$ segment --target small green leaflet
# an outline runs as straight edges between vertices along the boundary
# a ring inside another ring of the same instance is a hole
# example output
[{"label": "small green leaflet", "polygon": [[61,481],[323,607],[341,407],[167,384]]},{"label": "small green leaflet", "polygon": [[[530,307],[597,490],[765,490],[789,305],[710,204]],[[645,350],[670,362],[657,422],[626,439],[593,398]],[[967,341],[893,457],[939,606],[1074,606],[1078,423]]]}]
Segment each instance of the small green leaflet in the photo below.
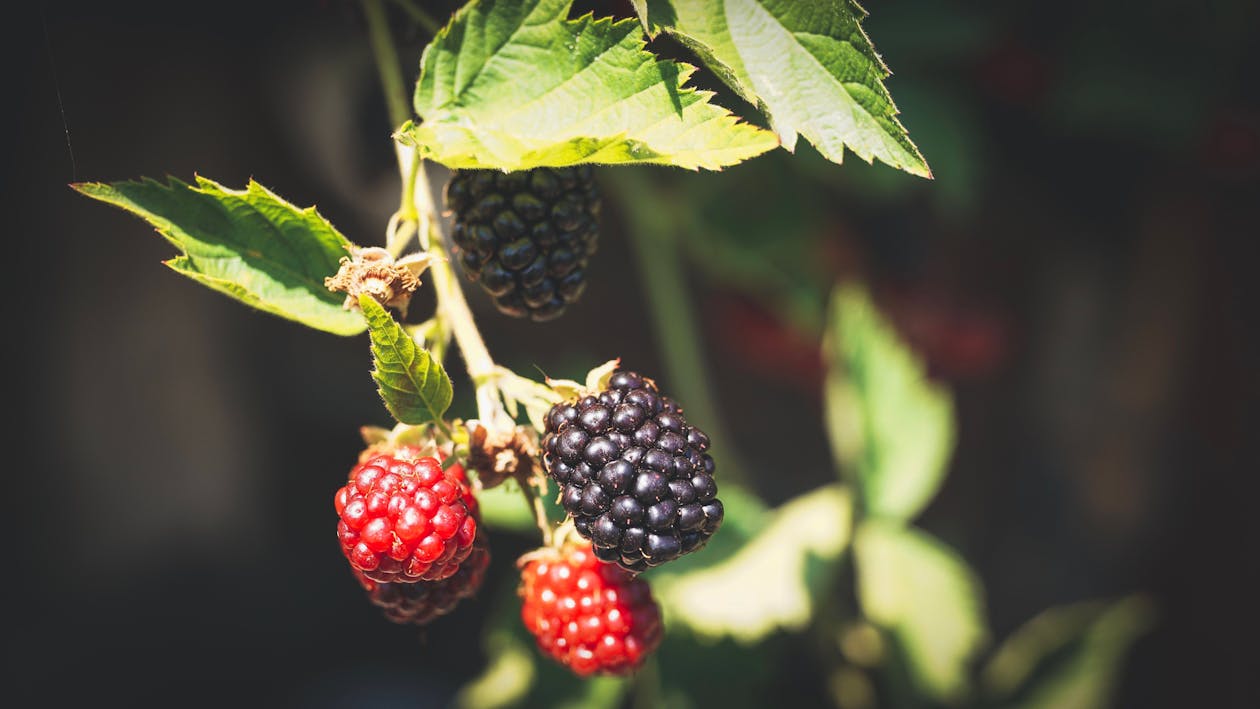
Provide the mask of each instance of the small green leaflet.
[{"label": "small green leaflet", "polygon": [[772,133],[743,122],[721,107],[708,103],[712,93],[682,86],[696,68],[660,59],[644,49],[643,29],[632,19],[618,21],[589,15],[566,21],[572,0],[524,0],[515,3],[474,0],[461,9],[425,50],[415,94],[415,108],[423,123],[403,125],[396,138],[419,149],[421,155],[454,168],[494,168],[510,170],[589,163],[633,163],[672,165],[692,169],[720,169],[773,149],[779,142]]},{"label": "small green leaflet", "polygon": [[983,610],[982,586],[974,573],[951,548],[925,532],[888,522],[869,520],[860,525],[854,541],[860,603],[866,616],[875,624],[889,631],[906,659],[912,680],[921,694],[952,703],[968,695],[970,663],[989,637]]},{"label": "small green leaflet", "polygon": [[799,132],[827,158],[840,164],[846,146],[866,162],[877,159],[893,167],[924,177],[932,177],[929,167],[897,118],[898,111],[882,82],[891,74],[860,25],[867,13],[853,0],[714,0],[706,3],[687,0],[635,0],[636,11],[651,34],[662,28],[695,52],[724,82],[766,114],[786,149],[793,150]]},{"label": "small green leaflet", "polygon": [[363,331],[366,325],[360,314],[343,308],[344,298],[327,290],[323,280],[337,271],[340,259],[348,254],[349,242],[312,208],[299,209],[252,180],[244,190],[232,190],[200,176],[195,187],[171,177],[166,185],[148,178],[114,183],[80,183],[71,186],[83,194],[141,216],[183,253],[164,263],[177,272],[256,308],[333,334],[352,335]]},{"label": "small green leaflet", "polygon": [[842,470],[854,477],[867,515],[907,520],[917,515],[933,497],[943,480],[954,442],[953,404],[948,390],[929,381],[923,365],[903,343],[860,286],[841,286],[833,294],[825,351],[828,366],[825,388],[825,415],[832,447]]},{"label": "small green leaflet", "polygon": [[358,299],[368,325],[374,362],[373,379],[378,383],[378,390],[387,408],[397,421],[411,426],[440,420],[451,403],[453,395],[452,384],[441,364],[415,343],[407,333],[378,302],[364,293]]}]

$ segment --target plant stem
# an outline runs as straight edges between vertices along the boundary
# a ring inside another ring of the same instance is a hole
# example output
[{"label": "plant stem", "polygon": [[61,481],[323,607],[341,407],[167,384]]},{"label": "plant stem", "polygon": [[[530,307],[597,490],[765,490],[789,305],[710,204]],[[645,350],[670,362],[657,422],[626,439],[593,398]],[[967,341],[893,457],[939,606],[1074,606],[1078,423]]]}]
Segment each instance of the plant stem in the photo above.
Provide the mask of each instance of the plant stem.
[{"label": "plant stem", "polygon": [[471,379],[478,387],[494,376],[496,366],[476,325],[444,247],[444,242],[424,167],[422,163],[416,171],[415,186],[416,205],[420,216],[422,233],[427,233],[429,241],[428,250],[434,257],[429,272],[438,299],[438,315],[449,325],[465,361]]},{"label": "plant stem", "polygon": [[660,350],[677,399],[686,402],[689,421],[700,422],[710,438],[712,450],[726,454],[721,460],[722,477],[743,484],[750,482],[731,439],[727,434],[706,371],[700,344],[700,333],[683,268],[676,232],[676,219],[667,198],[652,188],[641,168],[616,170],[616,181],[622,196],[621,204],[628,219],[628,229],[649,305]]},{"label": "plant stem", "polygon": [[531,507],[535,518],[536,525],[540,531],[545,546],[552,546],[552,528],[547,516],[545,506],[541,497],[530,481],[518,481],[523,493]]},{"label": "plant stem", "polygon": [[431,36],[435,36],[440,30],[442,26],[436,19],[417,4],[409,0],[394,0],[394,4],[404,11],[409,17],[414,22],[427,32]]},{"label": "plant stem", "polygon": [[392,127],[397,128],[409,119],[411,115],[397,51],[388,24],[388,19],[381,0],[361,0],[369,30],[369,37],[382,85]]},{"label": "plant stem", "polygon": [[[432,257],[428,272],[437,298],[436,322],[439,328],[453,335],[476,391],[478,417],[490,430],[511,430],[516,423],[506,412],[498,385],[498,370],[477,327],[445,249],[445,241],[424,162],[415,148],[394,142],[403,187],[399,210],[391,219],[387,237],[387,249],[396,257],[403,253],[413,234],[419,234],[421,245]],[[370,37],[389,111],[391,123],[396,127],[410,119],[411,115],[397,53],[381,0],[362,0]],[[545,543],[551,544],[552,532],[541,499],[529,484],[522,484],[522,490],[534,514]],[[438,25],[419,8],[403,3],[413,18],[436,33]],[[443,420],[438,424],[449,434],[449,429]]]}]

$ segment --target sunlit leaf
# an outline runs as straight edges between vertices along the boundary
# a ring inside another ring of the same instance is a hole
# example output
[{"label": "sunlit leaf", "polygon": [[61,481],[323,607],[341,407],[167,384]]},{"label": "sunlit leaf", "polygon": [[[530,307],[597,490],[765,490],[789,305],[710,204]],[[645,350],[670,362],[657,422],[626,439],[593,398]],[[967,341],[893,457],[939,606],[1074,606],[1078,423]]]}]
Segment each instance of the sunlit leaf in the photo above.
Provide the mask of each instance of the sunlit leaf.
[{"label": "sunlit leaf", "polygon": [[[851,500],[847,489],[832,484],[792,500],[775,510],[763,530],[723,561],[687,573],[654,577],[654,589],[666,610],[667,623],[684,623],[699,635],[711,637],[729,636],[742,642],[754,642],[779,629],[798,630],[808,625],[818,598],[834,576],[834,567],[850,540]],[[714,537],[719,539],[726,529]]]},{"label": "sunlit leaf", "polygon": [[441,364],[415,342],[381,305],[369,295],[363,294],[358,298],[362,311],[368,322],[374,363],[372,376],[378,385],[378,390],[388,410],[401,423],[417,425],[440,420],[451,403],[453,396],[452,384]]},{"label": "sunlit leaf", "polygon": [[633,19],[618,21],[589,15],[566,21],[572,0],[522,0],[518,2],[473,1],[461,9],[425,50],[414,100],[416,112],[424,120],[418,125],[409,123],[397,134],[400,141],[417,146],[421,155],[454,168],[496,168],[509,170],[588,163],[637,163],[715,169],[734,164],[778,146],[774,134],[738,120],[732,113],[709,102],[712,93],[684,87],[695,67],[660,59],[644,49],[643,31]]},{"label": "sunlit leaf", "polygon": [[828,366],[825,415],[832,446],[841,467],[854,479],[866,514],[908,520],[917,515],[935,494],[942,482],[955,437],[951,397],[946,389],[929,381],[923,366],[876,309],[866,292],[858,286],[842,286],[834,292],[825,352]]},{"label": "sunlit leaf", "polygon": [[142,217],[182,253],[165,262],[173,270],[257,309],[341,336],[360,333],[367,327],[360,313],[343,309],[343,297],[328,291],[323,280],[337,272],[340,258],[347,256],[350,243],[312,207],[301,210],[252,180],[244,190],[232,190],[200,176],[195,186],[170,177],[166,184],[150,179],[112,183],[83,183],[72,185],[79,192]]},{"label": "sunlit leaf", "polygon": [[1001,706],[1016,709],[1055,709],[1060,706],[1078,709],[1099,709],[1109,706],[1126,655],[1132,644],[1151,628],[1154,618],[1153,604],[1144,597],[1134,596],[1111,603],[1091,602],[1049,609],[1022,626],[1004,642],[985,668],[981,679],[987,696]]},{"label": "sunlit leaf", "polygon": [[859,599],[864,613],[871,622],[891,633],[897,646],[904,652],[915,687],[923,694],[944,701],[958,701],[969,693],[969,669],[973,658],[987,641],[988,632],[983,610],[983,588],[974,573],[954,550],[927,533],[888,522],[870,520],[860,526],[854,540]]},{"label": "sunlit leaf", "polygon": [[636,3],[636,11],[650,32],[662,28],[695,52],[710,69],[739,94],[762,110],[788,150],[793,150],[799,132],[827,158],[840,163],[846,147],[868,163],[875,159],[916,175],[931,177],[930,169],[896,117],[899,113],[882,81],[890,74],[860,24],[867,14],[854,0],[836,0],[826,3],[785,0],[715,0],[707,3],[688,0],[648,0]]}]

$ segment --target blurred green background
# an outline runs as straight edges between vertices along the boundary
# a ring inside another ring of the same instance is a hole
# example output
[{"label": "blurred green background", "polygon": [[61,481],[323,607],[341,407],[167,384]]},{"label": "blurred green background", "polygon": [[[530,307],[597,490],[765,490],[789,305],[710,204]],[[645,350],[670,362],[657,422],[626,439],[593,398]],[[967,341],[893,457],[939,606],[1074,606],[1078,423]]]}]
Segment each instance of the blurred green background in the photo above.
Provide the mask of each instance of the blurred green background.
[{"label": "blurred green background", "polygon": [[[64,3],[29,6],[14,16],[15,121],[2,190],[18,251],[14,336],[16,572],[6,655],[20,681],[10,691],[22,707],[111,698],[135,705],[442,706],[453,702],[649,706],[1256,706],[1252,483],[1250,411],[1256,396],[1255,262],[1260,186],[1259,18],[1255,2],[1114,2],[1080,6],[904,0],[868,5],[867,31],[895,74],[887,84],[937,177],[931,183],[855,160],[836,167],[802,145],[717,174],[607,169],[604,234],[585,299],[557,322],[537,326],[500,317],[478,291],[468,291],[492,352],[516,371],[571,378],[612,357],[656,378],[716,440],[727,525],[705,552],[653,580],[670,628],[663,649],[632,687],[608,680],[581,686],[538,657],[518,629],[512,560],[535,541],[504,512],[485,591],[422,633],[389,625],[363,599],[336,546],[331,495],[357,457],[359,425],[388,420],[370,381],[365,340],[333,338],[255,313],[181,280],[157,264],[169,251],[142,223],[73,195],[66,182],[199,173],[232,186],[254,177],[298,205],[314,204],[353,240],[376,241],[398,197],[385,109],[355,3]],[[427,39],[419,27],[399,30],[412,67]],[[455,412],[472,412],[470,386],[457,376]],[[721,103],[750,117],[749,107],[723,92]],[[626,16],[624,4],[580,4]],[[686,59],[662,39],[652,49]]]}]

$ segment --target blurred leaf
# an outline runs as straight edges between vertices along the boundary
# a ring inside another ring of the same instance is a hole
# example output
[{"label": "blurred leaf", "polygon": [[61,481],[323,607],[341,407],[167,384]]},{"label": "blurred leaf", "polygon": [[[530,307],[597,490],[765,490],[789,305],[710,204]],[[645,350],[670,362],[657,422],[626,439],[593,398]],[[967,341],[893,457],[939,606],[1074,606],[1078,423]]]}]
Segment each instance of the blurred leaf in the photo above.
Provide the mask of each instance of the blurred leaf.
[{"label": "blurred leaf", "polygon": [[[531,536],[538,535],[538,529],[531,510],[517,483],[513,479],[509,479],[494,488],[482,490],[477,497],[482,520],[488,525],[495,528]],[[547,492],[541,496],[549,517],[554,523],[564,519],[566,513],[556,501],[556,485],[549,478]]]},{"label": "blurred leaf", "polygon": [[509,634],[504,634],[490,644],[490,660],[481,674],[461,689],[456,699],[456,706],[489,709],[512,706],[524,698],[535,681],[535,665],[534,650]]},{"label": "blurred leaf", "polygon": [[905,655],[912,681],[921,693],[941,701],[956,702],[969,693],[969,667],[972,659],[989,637],[983,612],[983,589],[974,573],[954,550],[927,533],[888,522],[869,520],[859,527],[855,540],[859,600],[865,614],[871,622],[889,631]]},{"label": "blurred leaf", "polygon": [[834,454],[841,466],[854,478],[865,513],[870,516],[912,520],[935,494],[942,482],[955,437],[951,397],[946,389],[928,381],[923,366],[876,309],[864,289],[852,285],[839,287],[833,294],[830,327],[825,344],[828,373],[825,385],[825,417]]},{"label": "blurred leaf", "polygon": [[835,566],[850,539],[851,501],[847,488],[831,484],[790,501],[777,509],[764,529],[732,555],[716,564],[684,574],[662,575],[654,578],[654,591],[666,610],[666,621],[684,623],[701,636],[716,637],[728,636],[745,643],[755,642],[778,629],[799,630],[809,623],[817,597],[826,590]]},{"label": "blurred leaf", "polygon": [[981,678],[987,696],[1001,706],[1022,709],[1069,707],[1076,709],[1094,709],[1108,706],[1120,673],[1123,661],[1132,644],[1152,627],[1155,609],[1149,600],[1140,596],[1132,596],[1112,603],[1090,602],[1049,609],[1024,625],[1008,638],[990,660]]},{"label": "blurred leaf", "polygon": [[931,170],[896,118],[898,111],[882,82],[890,74],[859,23],[867,14],[854,0],[839,0],[826,5],[760,0],[726,0],[720,3],[702,3],[683,0],[648,0],[646,26],[663,28],[697,54],[710,70],[769,117],[785,148],[794,150],[798,131],[832,162],[841,163],[846,146],[867,163],[877,158],[890,166],[929,178]]},{"label": "blurred leaf", "polygon": [[493,488],[482,490],[477,497],[482,521],[490,527],[526,534],[537,529],[532,513],[517,485],[510,480]]},{"label": "blurred leaf", "polygon": [[171,177],[166,184],[150,179],[112,183],[79,183],[71,186],[79,192],[142,217],[183,254],[164,263],[177,272],[255,308],[324,331],[342,335],[356,335],[367,327],[359,313],[343,309],[344,298],[327,290],[324,279],[337,273],[340,258],[347,256],[350,243],[313,208],[299,209],[251,179],[245,190],[232,190],[200,176],[195,187]]},{"label": "blurred leaf", "polygon": [[453,397],[452,384],[441,364],[415,343],[409,335],[371,295],[363,294],[358,299],[369,326],[374,365],[372,376],[378,385],[378,390],[388,410],[401,423],[415,425],[441,420]]},{"label": "blurred leaf", "polygon": [[684,87],[695,67],[660,59],[644,49],[643,32],[635,20],[595,19],[589,14],[572,21],[565,20],[573,0],[525,0],[521,2],[483,2],[475,0],[462,8],[424,51],[414,105],[424,123],[400,128],[398,139],[417,146],[422,155],[453,168],[496,168],[509,170],[588,163],[638,163],[712,169],[734,164],[775,148],[779,143],[773,133],[739,121],[735,115],[709,102],[712,93]]},{"label": "blurred leaf", "polygon": [[645,675],[655,670],[658,676],[660,697],[642,696],[653,678],[636,676],[635,689],[636,706],[719,707],[727,708],[768,706],[777,698],[774,687],[775,675],[784,671],[786,649],[789,645],[788,638],[768,638],[752,647],[729,638],[716,639],[698,636],[682,625],[668,626],[660,648],[655,654],[655,667],[646,666],[640,671]]}]

